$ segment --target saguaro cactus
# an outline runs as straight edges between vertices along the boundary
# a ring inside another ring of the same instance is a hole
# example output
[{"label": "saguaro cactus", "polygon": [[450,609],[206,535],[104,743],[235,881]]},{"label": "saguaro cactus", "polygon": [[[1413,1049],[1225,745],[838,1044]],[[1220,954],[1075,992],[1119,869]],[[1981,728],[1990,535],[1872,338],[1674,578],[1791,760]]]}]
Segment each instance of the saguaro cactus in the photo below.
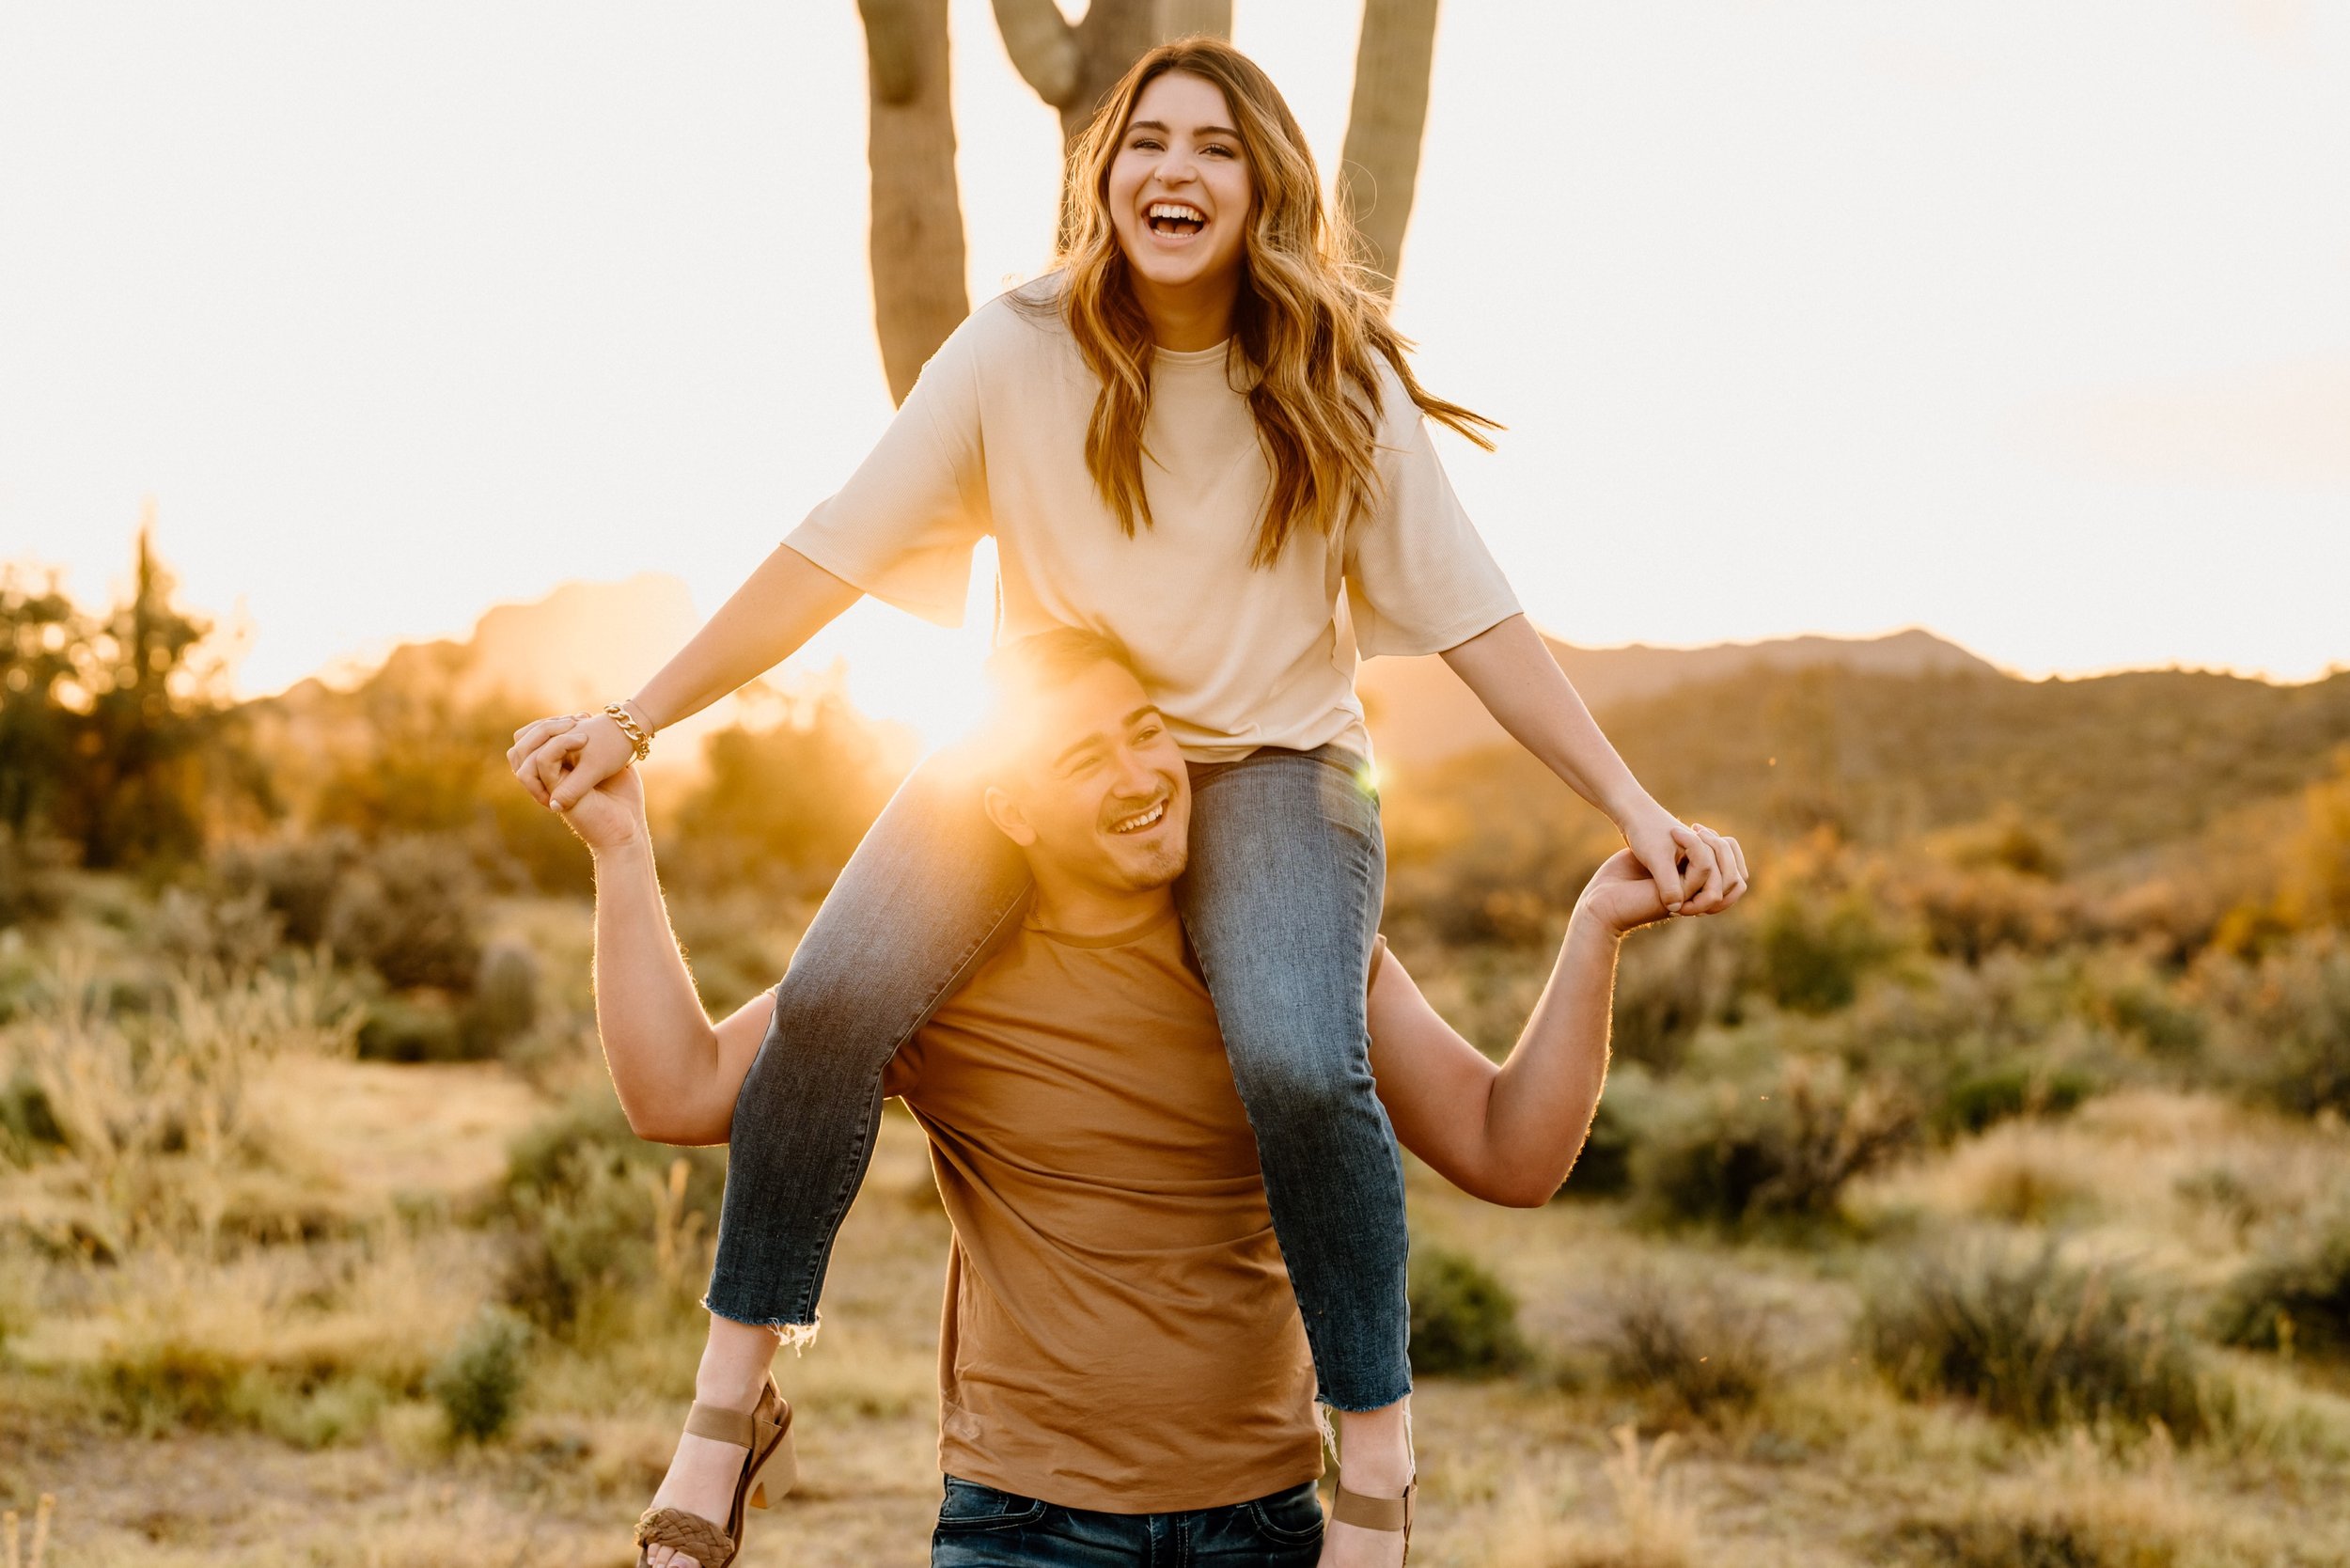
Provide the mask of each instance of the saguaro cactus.
[{"label": "saguaro cactus", "polygon": [[1370,261],[1386,293],[1392,294],[1414,196],[1428,104],[1438,0],[1366,0],[1349,120],[1338,180],[1339,198],[1349,208],[1371,253]]},{"label": "saguaro cactus", "polygon": [[1102,98],[1140,55],[1162,41],[1196,33],[1230,36],[1232,0],[1093,0],[1082,20],[1072,25],[1052,0],[994,0],[994,10],[1009,55],[1021,73],[1045,102],[1059,111],[1066,150],[1089,121]]},{"label": "saguaro cactus", "polygon": [[954,161],[956,144],[949,88],[948,0],[859,0],[869,54],[870,211],[870,249],[877,334],[893,401],[902,402],[927,359],[969,312],[964,230]]}]

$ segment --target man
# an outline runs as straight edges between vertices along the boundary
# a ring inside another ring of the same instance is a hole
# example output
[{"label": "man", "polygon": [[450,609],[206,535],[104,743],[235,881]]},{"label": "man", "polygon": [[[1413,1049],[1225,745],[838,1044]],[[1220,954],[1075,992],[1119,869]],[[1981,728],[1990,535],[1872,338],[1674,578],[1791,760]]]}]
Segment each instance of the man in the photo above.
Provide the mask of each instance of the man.
[{"label": "man", "polygon": [[[1023,852],[1037,887],[1024,924],[901,1049],[882,1087],[903,1099],[926,1131],[953,1233],[940,1358],[943,1506],[932,1545],[933,1568],[1189,1561],[1303,1566],[1408,1523],[1409,1476],[1342,1476],[1328,1544],[1313,1483],[1322,1469],[1311,1357],[1273,1231],[1252,1136],[1170,892],[1185,863],[1189,791],[1185,762],[1120,650],[1092,635],[1066,630],[1023,640],[996,656],[1003,700],[971,785],[977,806]],[[1463,1190],[1498,1203],[1536,1206],[1554,1194],[1582,1144],[1604,1081],[1615,949],[1625,932],[1666,917],[1660,895],[1626,853],[1602,866],[1580,900],[1550,980],[1509,1061],[1496,1067],[1438,1018],[1399,962],[1382,952],[1369,978],[1372,1070],[1400,1142]],[[567,819],[595,852],[598,874],[596,983],[599,1027],[622,1104],[640,1135],[679,1144],[723,1141],[734,1092],[768,1029],[767,996],[710,1025],[666,923],[634,774],[600,785]],[[639,1531],[653,1568],[730,1558],[751,1474],[785,1434],[740,1414],[775,1405],[761,1388],[700,1388],[685,1443],[708,1444],[744,1478],[727,1530],[657,1498]],[[1743,892],[1747,872],[1736,841],[1704,834],[1733,877],[1724,906]],[[1360,788],[1351,771],[1332,767],[1329,788]]]}]

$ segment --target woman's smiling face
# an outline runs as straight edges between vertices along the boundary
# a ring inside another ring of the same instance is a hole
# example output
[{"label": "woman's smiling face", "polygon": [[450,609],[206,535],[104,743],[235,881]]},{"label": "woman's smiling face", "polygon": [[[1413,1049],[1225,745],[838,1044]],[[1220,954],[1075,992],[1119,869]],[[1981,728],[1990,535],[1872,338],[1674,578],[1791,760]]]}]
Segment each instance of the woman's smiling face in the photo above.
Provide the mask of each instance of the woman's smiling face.
[{"label": "woman's smiling face", "polygon": [[1226,285],[1238,274],[1254,190],[1234,118],[1222,89],[1205,77],[1172,70],[1153,79],[1139,95],[1108,171],[1107,202],[1120,248],[1138,278],[1164,290],[1201,284]]}]

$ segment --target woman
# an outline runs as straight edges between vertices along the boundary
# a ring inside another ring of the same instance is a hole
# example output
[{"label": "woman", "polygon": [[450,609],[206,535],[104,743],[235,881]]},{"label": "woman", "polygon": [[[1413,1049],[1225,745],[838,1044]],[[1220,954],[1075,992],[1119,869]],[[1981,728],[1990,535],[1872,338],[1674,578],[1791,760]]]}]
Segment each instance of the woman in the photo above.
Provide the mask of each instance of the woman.
[{"label": "woman", "polygon": [[[1363,989],[1385,883],[1383,848],[1353,665],[1362,653],[1443,653],[1501,724],[1616,823],[1679,912],[1721,907],[1729,882],[1708,848],[1636,783],[1527,622],[1441,473],[1422,416],[1482,442],[1487,420],[1419,388],[1378,296],[1360,282],[1344,220],[1326,212],[1304,137],[1271,81],[1229,44],[1195,38],[1152,51],[1113,91],[1078,147],[1056,272],[976,311],[932,360],[874,452],[617,717],[543,719],[520,732],[509,760],[543,801],[566,809],[668,725],[765,671],[866,592],[949,624],[959,616],[974,541],[997,538],[1005,639],[1060,623],[1109,633],[1129,648],[1192,766],[1194,851],[1178,895],[1260,1143],[1271,1209],[1307,1324],[1323,1401],[1336,1410],[1349,1490],[1401,1497],[1410,1482],[1404,1210],[1398,1155],[1368,1075]],[[832,1238],[863,1174],[889,1057],[983,955],[1027,894],[1019,863],[939,764],[904,785],[842,873],[777,991],[773,1028],[731,1113],[732,1152],[697,1404],[778,1417],[767,1372],[776,1346],[809,1337]],[[655,1566],[730,1556],[705,1534],[699,1559],[673,1551],[684,1515],[736,1526],[755,1451],[689,1432],[639,1533]],[[1334,1524],[1329,1560],[1395,1563],[1401,1536]],[[727,1125],[728,1107],[682,1107],[676,1132]]]}]

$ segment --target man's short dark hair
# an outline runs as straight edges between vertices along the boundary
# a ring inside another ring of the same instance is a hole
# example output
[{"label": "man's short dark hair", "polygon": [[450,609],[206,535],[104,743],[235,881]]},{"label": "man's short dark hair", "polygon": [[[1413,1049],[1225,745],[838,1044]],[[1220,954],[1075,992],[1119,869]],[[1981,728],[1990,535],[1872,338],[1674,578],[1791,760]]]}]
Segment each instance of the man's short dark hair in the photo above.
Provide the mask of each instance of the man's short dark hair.
[{"label": "man's short dark hair", "polygon": [[1002,644],[984,666],[991,692],[983,751],[998,766],[1014,760],[1026,730],[1026,723],[1043,698],[1102,663],[1113,664],[1141,682],[1132,655],[1121,642],[1108,635],[1082,628],[1061,626]]}]

